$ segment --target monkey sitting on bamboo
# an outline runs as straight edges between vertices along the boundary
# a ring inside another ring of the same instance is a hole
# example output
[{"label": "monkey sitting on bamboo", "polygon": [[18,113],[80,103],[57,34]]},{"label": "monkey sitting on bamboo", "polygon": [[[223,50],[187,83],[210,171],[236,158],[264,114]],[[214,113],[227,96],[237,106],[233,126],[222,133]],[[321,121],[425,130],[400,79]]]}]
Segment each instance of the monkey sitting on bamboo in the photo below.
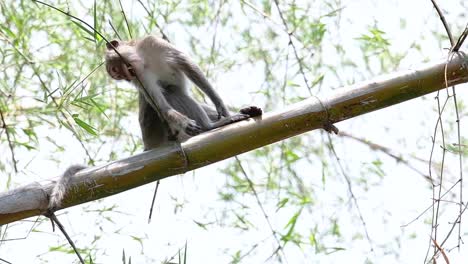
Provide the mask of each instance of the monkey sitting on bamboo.
[{"label": "monkey sitting on bamboo", "polygon": [[[259,107],[252,106],[241,109],[239,114],[231,114],[221,98],[207,79],[200,68],[185,54],[163,39],[155,36],[148,36],[138,40],[123,41],[113,40],[106,44],[105,62],[107,71],[110,77],[116,80],[125,80],[130,82],[137,88],[139,96],[139,122],[141,130],[144,150],[152,149],[173,141],[182,142],[191,137],[206,131],[263,114]],[[57,182],[50,196],[49,209],[55,210],[60,206],[61,202],[69,187],[70,178],[80,170],[86,167],[79,165],[75,165],[68,168]],[[197,102],[189,93],[187,86],[187,78],[200,88],[213,102],[215,109],[207,105]]]}]

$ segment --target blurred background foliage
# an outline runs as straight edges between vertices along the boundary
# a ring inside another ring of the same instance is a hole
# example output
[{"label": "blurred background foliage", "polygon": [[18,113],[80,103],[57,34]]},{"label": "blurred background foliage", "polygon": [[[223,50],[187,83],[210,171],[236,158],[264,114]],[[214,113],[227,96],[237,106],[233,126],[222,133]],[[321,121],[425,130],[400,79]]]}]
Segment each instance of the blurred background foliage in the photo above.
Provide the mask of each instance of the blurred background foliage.
[{"label": "blurred background foliage", "polygon": [[[331,136],[322,131],[317,131],[283,141],[185,175],[162,181],[157,224],[144,225],[153,186],[142,187],[143,197],[132,191],[107,199],[67,210],[69,229],[84,255],[95,263],[115,263],[130,256],[137,263],[181,262],[185,253],[187,262],[207,262],[256,263],[260,262],[327,263],[346,261],[356,263],[387,263],[421,261],[427,252],[430,214],[406,229],[400,229],[400,225],[409,222],[429,204],[432,191],[427,178],[432,131],[437,119],[436,104],[430,96],[336,125],[349,136]],[[439,20],[428,1],[380,1],[214,0],[179,0],[147,1],[143,0],[63,1],[45,1],[88,22],[109,39],[130,39],[148,34],[165,35],[198,63],[232,109],[251,104],[263,107],[266,112],[273,111],[311,96],[325,96],[346,85],[444,56],[449,45]],[[116,82],[107,77],[102,65],[105,42],[82,23],[43,5],[27,0],[0,0],[0,109],[3,127],[0,131],[0,185],[3,190],[57,175],[69,164],[80,163],[98,165],[141,152],[142,147],[137,119],[137,91],[124,82]],[[0,230],[5,239],[27,236],[19,242],[3,242],[0,246],[0,257],[10,260],[21,259],[16,250],[30,244],[35,248],[20,257],[42,263],[70,262],[76,259],[62,236],[52,233],[42,217],[37,225],[27,221]],[[453,1],[444,8],[456,37],[465,27],[467,5],[464,1]],[[447,103],[445,134],[447,142],[457,142],[453,104]],[[448,173],[449,181],[456,182],[458,175],[456,162]],[[176,235],[161,235],[160,228],[185,231]],[[458,105],[462,120],[466,113],[463,97],[459,96]],[[433,159],[432,166],[440,165],[440,154]],[[208,100],[195,89],[194,93],[201,100]],[[41,235],[31,235],[28,231],[31,227]],[[369,143],[387,146],[380,149]],[[416,9],[420,10],[420,16],[413,16]]]}]

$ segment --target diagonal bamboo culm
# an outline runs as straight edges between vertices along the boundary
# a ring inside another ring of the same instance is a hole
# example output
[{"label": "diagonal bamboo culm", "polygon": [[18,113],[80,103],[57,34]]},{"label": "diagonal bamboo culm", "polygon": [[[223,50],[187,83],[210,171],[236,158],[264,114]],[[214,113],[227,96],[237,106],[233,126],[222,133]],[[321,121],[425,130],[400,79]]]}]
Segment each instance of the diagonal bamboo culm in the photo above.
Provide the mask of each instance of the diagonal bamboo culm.
[{"label": "diagonal bamboo culm", "polygon": [[[233,124],[192,138],[180,146],[174,145],[142,153],[134,156],[82,171],[72,179],[73,186],[63,203],[63,208],[69,207],[105,197],[164,178],[186,172],[287,138],[321,127],[330,122],[334,123],[412,99],[445,88],[447,79],[448,86],[468,82],[468,56],[457,55],[446,67],[446,61],[429,64],[421,67],[359,84],[341,88],[339,93],[327,98],[320,99],[313,97],[292,105],[282,110],[266,114],[261,117]],[[54,182],[42,183],[31,184],[0,194],[0,225],[6,224],[25,218],[42,214],[47,210],[48,197]]]}]

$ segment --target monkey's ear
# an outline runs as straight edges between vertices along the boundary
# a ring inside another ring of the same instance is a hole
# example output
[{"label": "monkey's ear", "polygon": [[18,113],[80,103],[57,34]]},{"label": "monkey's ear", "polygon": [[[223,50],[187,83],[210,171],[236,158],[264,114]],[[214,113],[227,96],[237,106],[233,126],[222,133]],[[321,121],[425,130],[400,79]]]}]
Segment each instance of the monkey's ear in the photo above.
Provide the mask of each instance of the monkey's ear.
[{"label": "monkey's ear", "polygon": [[111,41],[107,43],[106,42],[106,46],[108,50],[112,50],[113,49],[112,46],[115,48],[117,48],[119,45],[119,41],[117,40],[113,40]]}]

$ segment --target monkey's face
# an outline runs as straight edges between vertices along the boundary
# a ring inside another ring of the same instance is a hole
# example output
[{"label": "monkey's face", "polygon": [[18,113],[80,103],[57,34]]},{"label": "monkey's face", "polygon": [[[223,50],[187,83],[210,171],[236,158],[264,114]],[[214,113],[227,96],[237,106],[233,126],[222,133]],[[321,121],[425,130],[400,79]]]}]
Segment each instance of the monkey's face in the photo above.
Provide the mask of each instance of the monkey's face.
[{"label": "monkey's face", "polygon": [[112,61],[106,60],[106,69],[110,77],[116,80],[125,80],[130,81],[134,79],[135,79],[135,74],[131,66],[126,66],[120,58],[115,58],[117,59]]},{"label": "monkey's face", "polygon": [[115,48],[122,56],[126,55],[125,49],[122,49],[122,47],[127,45],[121,45],[121,41],[113,40],[111,42],[106,44],[107,49],[105,59],[106,69],[110,77],[116,80],[125,80],[130,81],[135,79],[136,75],[134,70],[131,65],[126,65],[123,60],[120,56],[114,49]]}]

